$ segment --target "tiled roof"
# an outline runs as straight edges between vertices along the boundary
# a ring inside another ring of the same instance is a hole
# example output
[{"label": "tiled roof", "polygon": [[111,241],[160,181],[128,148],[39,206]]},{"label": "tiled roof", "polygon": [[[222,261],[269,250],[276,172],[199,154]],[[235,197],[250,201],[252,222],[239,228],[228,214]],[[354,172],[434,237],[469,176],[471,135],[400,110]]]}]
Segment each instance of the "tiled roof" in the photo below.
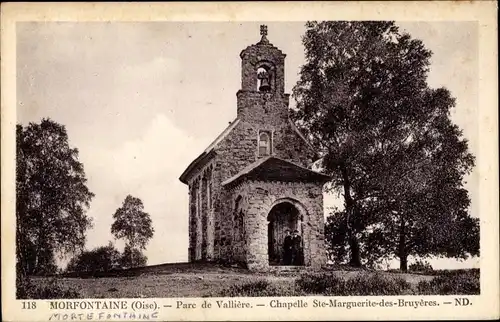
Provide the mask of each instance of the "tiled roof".
[{"label": "tiled roof", "polygon": [[263,158],[251,164],[234,176],[226,180],[221,184],[224,186],[234,185],[243,180],[247,179],[268,181],[301,182],[326,182],[331,178],[326,175],[301,166],[289,161],[278,158],[274,156],[268,156],[270,157]]}]

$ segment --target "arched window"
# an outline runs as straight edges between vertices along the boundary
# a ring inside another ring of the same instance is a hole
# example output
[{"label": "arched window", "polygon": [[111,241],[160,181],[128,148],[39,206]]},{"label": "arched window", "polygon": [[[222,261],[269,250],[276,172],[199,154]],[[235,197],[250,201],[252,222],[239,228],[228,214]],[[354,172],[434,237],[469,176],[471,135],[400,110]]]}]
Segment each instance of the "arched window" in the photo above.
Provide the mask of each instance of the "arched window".
[{"label": "arched window", "polygon": [[242,196],[239,195],[236,199],[235,201],[234,212],[234,216],[235,220],[237,218],[239,213],[241,210],[241,206]]},{"label": "arched window", "polygon": [[271,154],[271,138],[269,133],[267,132],[260,132],[259,135],[259,156],[267,156]]},{"label": "arched window", "polygon": [[233,254],[235,260],[239,261],[244,260],[244,251],[243,247],[246,240],[245,233],[244,216],[244,212],[242,200],[242,196],[237,196],[235,203],[233,223],[233,233],[232,237],[233,245]]}]

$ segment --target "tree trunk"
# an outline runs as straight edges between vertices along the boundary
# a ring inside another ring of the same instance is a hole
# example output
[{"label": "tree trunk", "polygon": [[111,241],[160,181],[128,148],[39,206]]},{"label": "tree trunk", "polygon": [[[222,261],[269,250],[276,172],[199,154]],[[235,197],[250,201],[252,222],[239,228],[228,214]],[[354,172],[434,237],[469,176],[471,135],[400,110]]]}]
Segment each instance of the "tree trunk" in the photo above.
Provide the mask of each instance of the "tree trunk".
[{"label": "tree trunk", "polygon": [[400,258],[400,270],[404,272],[408,271],[407,270],[407,255],[404,255],[404,256]]},{"label": "tree trunk", "polygon": [[408,256],[406,250],[406,237],[405,224],[403,216],[403,214],[401,214],[400,226],[399,237],[399,245],[398,256],[400,260],[400,270],[406,272],[407,270],[407,258]]},{"label": "tree trunk", "polygon": [[359,243],[355,235],[350,234],[349,240],[349,244],[351,251],[351,258],[349,264],[350,266],[355,267],[361,267],[360,253],[359,250]]},{"label": "tree trunk", "polygon": [[35,266],[34,264],[35,274],[38,275],[42,271],[46,263],[44,263],[43,259],[44,259],[42,255],[43,255],[44,247],[47,243],[46,242],[46,236],[45,231],[43,225],[41,225],[39,229],[38,237],[36,241],[35,250]]},{"label": "tree trunk", "polygon": [[32,269],[31,274],[36,275],[38,275],[39,267],[39,260],[40,256],[39,247],[35,246],[34,259],[33,265]]},{"label": "tree trunk", "polygon": [[27,275],[27,255],[26,246],[22,239],[23,234],[21,233],[19,219],[16,225],[16,261],[17,259],[16,268],[16,273],[18,277]]},{"label": "tree trunk", "polygon": [[27,276],[29,273],[29,252],[28,248],[27,235],[25,231],[25,225],[22,214],[26,214],[27,210],[26,201],[23,197],[24,195],[22,189],[19,189],[18,195],[16,195],[17,199],[16,206],[16,258],[17,256],[16,274],[22,276]]},{"label": "tree trunk", "polygon": [[355,231],[351,225],[351,219],[353,214],[355,210],[355,205],[350,192],[350,183],[346,168],[343,168],[342,171],[344,190],[344,195],[346,207],[346,226],[349,246],[351,251],[351,256],[350,260],[349,265],[355,267],[361,267],[361,262],[359,248],[359,243],[355,235]]}]

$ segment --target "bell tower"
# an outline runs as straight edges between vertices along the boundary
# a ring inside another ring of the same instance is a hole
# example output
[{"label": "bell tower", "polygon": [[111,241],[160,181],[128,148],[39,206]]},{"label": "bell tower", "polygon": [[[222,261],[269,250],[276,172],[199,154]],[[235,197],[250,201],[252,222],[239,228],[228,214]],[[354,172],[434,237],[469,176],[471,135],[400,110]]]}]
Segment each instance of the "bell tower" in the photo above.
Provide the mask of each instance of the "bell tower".
[{"label": "bell tower", "polygon": [[241,88],[237,94],[238,118],[244,121],[253,122],[273,121],[269,118],[288,118],[288,109],[289,95],[284,93],[284,64],[286,55],[276,47],[271,44],[267,38],[268,30],[266,25],[261,25],[260,30],[261,40],[255,44],[249,46],[240,53],[240,57],[242,62],[241,78]]}]

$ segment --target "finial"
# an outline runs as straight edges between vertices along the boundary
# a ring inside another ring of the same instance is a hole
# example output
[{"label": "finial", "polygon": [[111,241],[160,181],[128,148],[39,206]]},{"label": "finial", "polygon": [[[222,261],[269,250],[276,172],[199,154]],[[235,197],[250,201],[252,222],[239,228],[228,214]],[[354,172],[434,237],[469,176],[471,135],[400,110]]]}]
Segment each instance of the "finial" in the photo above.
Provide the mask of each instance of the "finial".
[{"label": "finial", "polygon": [[268,32],[267,31],[267,25],[260,25],[260,29],[261,39],[258,44],[268,44],[269,42],[266,36],[267,36]]},{"label": "finial", "polygon": [[267,25],[260,25],[260,32],[261,36],[265,37],[266,35],[267,37]]}]

